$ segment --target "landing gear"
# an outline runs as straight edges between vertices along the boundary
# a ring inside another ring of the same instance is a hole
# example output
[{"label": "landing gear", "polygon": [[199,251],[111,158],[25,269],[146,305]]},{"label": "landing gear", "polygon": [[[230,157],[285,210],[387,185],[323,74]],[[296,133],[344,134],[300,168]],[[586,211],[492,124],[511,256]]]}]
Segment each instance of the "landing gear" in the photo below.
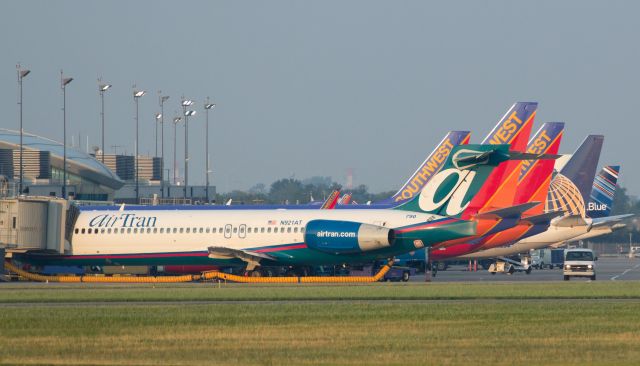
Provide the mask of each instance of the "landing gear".
[{"label": "landing gear", "polygon": [[570,276],[566,275],[564,275],[564,281],[569,281],[570,280]]},{"label": "landing gear", "polygon": [[406,272],[403,272],[401,280],[403,282],[408,282],[410,277],[410,276],[409,272],[405,271]]}]

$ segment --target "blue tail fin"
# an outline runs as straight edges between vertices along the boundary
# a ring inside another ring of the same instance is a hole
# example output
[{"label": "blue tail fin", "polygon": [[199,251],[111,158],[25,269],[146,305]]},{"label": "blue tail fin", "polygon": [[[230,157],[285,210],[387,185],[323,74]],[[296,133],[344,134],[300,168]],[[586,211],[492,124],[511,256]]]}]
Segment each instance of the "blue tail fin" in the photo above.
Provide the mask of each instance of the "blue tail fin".
[{"label": "blue tail fin", "polygon": [[588,135],[561,170],[552,180],[548,193],[545,211],[564,211],[568,215],[579,215],[585,218],[587,202],[589,202],[591,190],[594,180],[598,162],[604,138],[602,135]]},{"label": "blue tail fin", "polygon": [[562,169],[560,173],[572,181],[576,186],[580,192],[585,202],[588,202],[600,155],[604,139],[603,135],[588,135],[567,163]]},{"label": "blue tail fin", "polygon": [[592,218],[597,218],[609,216],[611,211],[619,173],[620,171],[620,166],[604,166],[596,177],[594,181],[587,209],[587,215]]}]

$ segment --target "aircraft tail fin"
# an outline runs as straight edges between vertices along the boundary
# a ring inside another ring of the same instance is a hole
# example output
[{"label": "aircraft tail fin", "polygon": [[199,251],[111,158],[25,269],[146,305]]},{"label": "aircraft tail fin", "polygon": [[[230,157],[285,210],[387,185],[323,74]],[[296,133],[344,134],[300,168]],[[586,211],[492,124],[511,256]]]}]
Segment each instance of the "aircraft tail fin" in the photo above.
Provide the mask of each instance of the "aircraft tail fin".
[{"label": "aircraft tail fin", "polygon": [[416,196],[434,175],[440,171],[453,147],[460,145],[464,145],[468,143],[470,139],[470,131],[450,131],[436,147],[412,175],[399,191],[390,198],[380,203],[395,203],[399,204],[404,203]]},{"label": "aircraft tail fin", "polygon": [[[472,200],[462,217],[468,219],[476,214],[512,206],[516,190],[520,161],[511,160],[499,165],[491,174],[485,184]],[[514,103],[482,142],[486,144],[510,144],[510,154],[513,160],[514,153],[523,153],[526,149],[537,109],[537,102],[518,102]]]},{"label": "aircraft tail fin", "polygon": [[545,211],[556,211],[560,210],[565,211],[570,215],[586,216],[586,207],[589,199],[604,138],[602,135],[588,135],[558,174],[556,174],[551,182],[547,197]]},{"label": "aircraft tail fin", "polygon": [[604,139],[603,135],[588,135],[560,172],[564,176],[573,182],[580,192],[585,202],[588,201],[595,175]]},{"label": "aircraft tail fin", "polygon": [[590,200],[587,206],[587,215],[592,218],[597,218],[609,216],[611,211],[619,174],[620,170],[620,165],[616,166],[605,166],[595,178],[590,196]]},{"label": "aircraft tail fin", "polygon": [[334,190],[325,201],[320,208],[321,209],[334,209],[340,197],[340,191],[338,190]]},{"label": "aircraft tail fin", "polygon": [[421,194],[395,209],[435,214],[443,216],[460,217],[473,198],[485,184],[489,176],[500,163],[510,160],[509,144],[491,145],[473,144],[471,145],[463,145],[453,148],[442,170],[431,179],[427,185],[422,189]]},{"label": "aircraft tail fin", "polygon": [[[552,177],[554,165],[554,161],[550,160],[524,160],[521,164],[517,186],[514,200],[514,204],[520,204],[528,202],[545,202],[547,199],[547,194]],[[526,152],[532,154],[558,154],[559,148],[564,130],[564,122],[545,122],[529,141]],[[534,206],[525,216],[533,216],[542,214],[544,211],[544,205]]]}]

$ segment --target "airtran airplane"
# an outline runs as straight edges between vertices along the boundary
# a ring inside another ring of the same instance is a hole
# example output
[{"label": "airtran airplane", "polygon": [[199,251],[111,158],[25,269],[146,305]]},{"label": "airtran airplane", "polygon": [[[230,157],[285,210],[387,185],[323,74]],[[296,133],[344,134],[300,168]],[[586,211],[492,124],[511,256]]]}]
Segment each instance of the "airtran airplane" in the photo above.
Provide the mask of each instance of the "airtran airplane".
[{"label": "airtran airplane", "polygon": [[174,210],[158,207],[154,210],[82,211],[70,225],[69,245],[65,254],[27,253],[15,256],[16,260],[37,264],[88,265],[147,265],[196,264],[245,267],[250,271],[260,266],[368,263],[441,242],[474,235],[476,231],[476,222],[461,219],[460,215],[483,185],[496,166],[511,159],[535,159],[538,155],[510,153],[508,144],[497,145],[461,145],[453,148],[442,170],[431,179],[418,196],[393,209],[344,210],[213,210],[205,208],[185,210]]}]

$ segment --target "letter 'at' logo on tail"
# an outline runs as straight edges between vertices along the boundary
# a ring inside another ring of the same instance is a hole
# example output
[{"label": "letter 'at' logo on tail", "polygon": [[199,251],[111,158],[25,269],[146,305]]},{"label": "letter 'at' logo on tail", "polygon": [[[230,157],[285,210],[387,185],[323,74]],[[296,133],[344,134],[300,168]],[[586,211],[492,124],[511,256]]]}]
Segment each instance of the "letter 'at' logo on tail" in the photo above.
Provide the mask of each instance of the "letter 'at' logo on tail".
[{"label": "letter 'at' logo on tail", "polygon": [[395,208],[401,210],[428,213],[438,215],[459,217],[467,207],[472,199],[484,185],[489,175],[501,162],[509,160],[509,145],[505,144],[497,145],[474,145],[457,145],[451,152],[442,170],[438,173],[427,183],[418,196],[406,203]]},{"label": "letter 'at' logo on tail", "polygon": [[447,215],[452,216],[460,214],[470,203],[470,199],[463,203],[463,201],[474,179],[475,175],[475,171],[463,171],[455,169],[447,169],[437,174],[425,187],[422,191],[419,197],[419,206],[424,211],[434,211],[440,209],[446,204],[443,211]]}]

